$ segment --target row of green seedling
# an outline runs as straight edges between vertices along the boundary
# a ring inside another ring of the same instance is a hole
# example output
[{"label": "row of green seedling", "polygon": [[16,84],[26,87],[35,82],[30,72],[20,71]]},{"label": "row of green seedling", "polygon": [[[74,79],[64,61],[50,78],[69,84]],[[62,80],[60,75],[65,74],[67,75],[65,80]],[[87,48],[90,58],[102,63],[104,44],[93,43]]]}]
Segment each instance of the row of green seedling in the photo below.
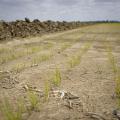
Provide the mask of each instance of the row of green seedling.
[{"label": "row of green seedling", "polygon": [[75,55],[71,57],[69,61],[68,62],[70,68],[72,68],[78,65],[79,64],[80,64],[82,56],[88,51],[91,46],[92,43],[90,42],[87,43],[86,42],[83,48],[80,48],[79,52]]},{"label": "row of green seedling", "polygon": [[31,62],[27,61],[29,62],[19,63],[18,63],[12,66],[11,71],[18,73],[25,69],[26,69],[32,66],[37,65],[42,62],[49,60],[53,55],[50,53],[48,54],[43,54],[45,55],[41,54],[43,55],[38,55],[34,57],[29,61]]},{"label": "row of green seedling", "polygon": [[[38,95],[36,95],[36,93],[30,90],[28,90],[27,93],[27,97],[28,101],[27,101],[28,103],[25,102],[25,100],[18,100],[18,102],[15,102],[17,103],[13,105],[15,106],[11,105],[11,104],[8,99],[9,98],[4,98],[3,102],[1,103],[0,104],[0,110],[3,116],[3,119],[6,120],[22,120],[23,118],[23,113],[28,113],[28,115],[30,115],[32,111],[37,110],[39,110],[40,104],[40,99]],[[26,104],[28,104],[29,102],[29,106],[26,106]]]},{"label": "row of green seedling", "polygon": [[19,50],[18,50],[15,48],[10,48],[12,49],[6,48],[6,50],[3,49],[4,52],[2,53],[1,51],[0,56],[0,64],[3,64],[8,62],[19,58],[24,56],[39,52],[44,49],[48,49],[52,47],[52,44],[48,43],[50,44],[43,46],[35,46],[27,47],[22,49],[22,48]]},{"label": "row of green seedling", "polygon": [[116,94],[118,97],[118,103],[120,108],[120,69],[117,65],[117,62],[112,51],[113,51],[111,46],[109,42],[107,42],[106,45],[106,50],[108,54],[108,56],[109,62],[113,71],[114,75],[114,79],[116,83],[116,87],[115,90]]}]

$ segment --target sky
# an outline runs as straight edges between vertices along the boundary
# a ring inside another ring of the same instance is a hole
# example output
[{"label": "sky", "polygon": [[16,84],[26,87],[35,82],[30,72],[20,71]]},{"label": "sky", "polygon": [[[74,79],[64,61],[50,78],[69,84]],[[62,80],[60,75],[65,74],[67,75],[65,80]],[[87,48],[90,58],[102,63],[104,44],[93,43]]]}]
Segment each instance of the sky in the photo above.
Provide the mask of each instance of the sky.
[{"label": "sky", "polygon": [[46,20],[63,21],[63,20],[68,21],[78,21],[76,20],[83,21],[104,20],[120,20],[120,0],[0,0],[0,20],[12,21],[18,19],[23,19],[26,17],[31,19],[29,20],[38,19],[42,21]]}]

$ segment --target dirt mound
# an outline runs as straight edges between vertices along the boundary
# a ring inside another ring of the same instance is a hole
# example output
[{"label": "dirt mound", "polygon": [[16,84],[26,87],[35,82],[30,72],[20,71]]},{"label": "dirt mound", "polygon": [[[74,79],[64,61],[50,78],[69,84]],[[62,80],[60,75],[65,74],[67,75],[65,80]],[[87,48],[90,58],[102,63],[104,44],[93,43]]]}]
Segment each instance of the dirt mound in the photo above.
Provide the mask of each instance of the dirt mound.
[{"label": "dirt mound", "polygon": [[27,18],[26,17],[24,21],[22,20],[17,20],[13,22],[7,22],[1,21],[0,24],[0,40],[12,39],[13,38],[18,37],[22,37],[22,38],[30,36],[34,36],[46,33],[50,33],[54,32],[67,30],[76,28],[82,26],[88,25],[89,24],[93,24],[91,23],[72,22],[68,22],[64,21],[62,22],[56,21],[58,22],[50,21],[50,20],[42,22],[37,19],[33,20],[32,22]]}]

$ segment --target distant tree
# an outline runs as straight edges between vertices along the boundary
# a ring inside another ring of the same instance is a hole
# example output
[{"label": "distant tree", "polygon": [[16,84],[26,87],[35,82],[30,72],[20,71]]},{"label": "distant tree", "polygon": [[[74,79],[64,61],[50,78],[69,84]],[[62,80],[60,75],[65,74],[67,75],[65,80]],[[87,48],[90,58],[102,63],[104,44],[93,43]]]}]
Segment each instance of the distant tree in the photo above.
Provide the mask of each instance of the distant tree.
[{"label": "distant tree", "polygon": [[30,23],[30,19],[29,18],[25,18],[25,22]]},{"label": "distant tree", "polygon": [[41,21],[39,19],[35,19],[34,18],[33,22],[37,23]]}]

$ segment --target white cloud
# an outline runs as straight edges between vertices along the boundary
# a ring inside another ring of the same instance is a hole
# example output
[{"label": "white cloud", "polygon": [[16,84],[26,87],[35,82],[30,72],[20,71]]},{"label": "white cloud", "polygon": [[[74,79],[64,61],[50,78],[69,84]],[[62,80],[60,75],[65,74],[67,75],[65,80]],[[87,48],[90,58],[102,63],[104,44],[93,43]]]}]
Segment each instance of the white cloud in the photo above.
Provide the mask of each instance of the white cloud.
[{"label": "white cloud", "polygon": [[11,20],[19,19],[23,19],[24,17],[28,17],[32,19],[39,18],[37,19],[44,20],[50,19],[55,20],[96,20],[101,19],[99,20],[108,19],[120,19],[119,17],[120,15],[120,4],[118,4],[118,1],[120,0],[0,0],[0,19]]}]

